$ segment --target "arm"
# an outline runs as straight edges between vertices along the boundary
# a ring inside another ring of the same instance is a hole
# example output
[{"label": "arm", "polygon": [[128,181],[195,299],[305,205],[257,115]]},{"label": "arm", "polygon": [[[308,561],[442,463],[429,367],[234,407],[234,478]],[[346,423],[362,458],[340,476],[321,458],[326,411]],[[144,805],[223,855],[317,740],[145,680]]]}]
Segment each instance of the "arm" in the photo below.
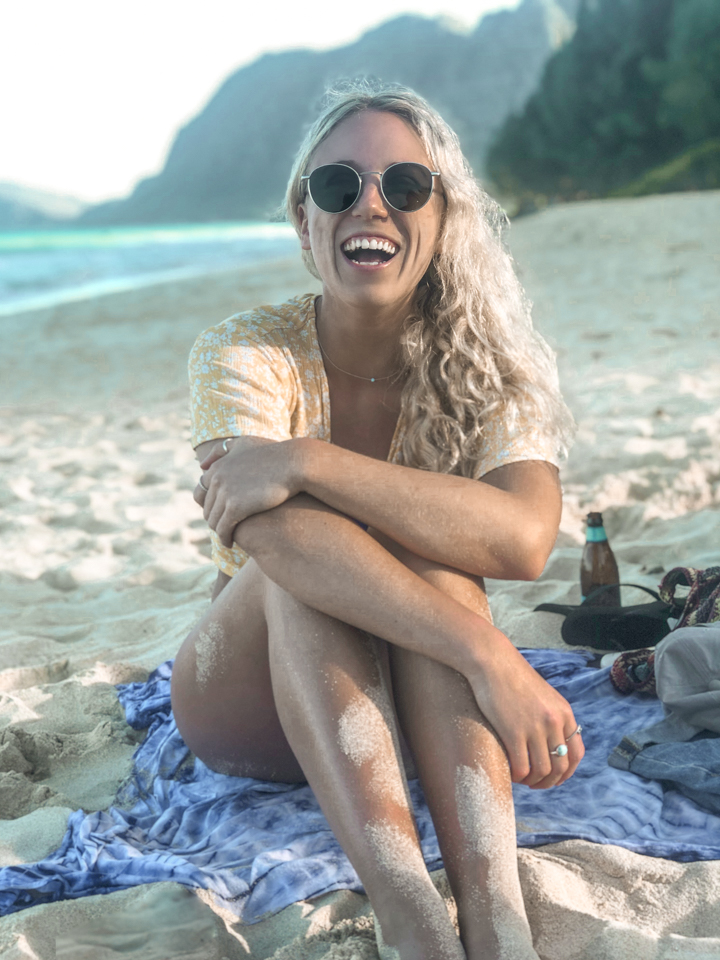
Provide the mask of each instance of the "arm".
[{"label": "arm", "polygon": [[301,491],[345,514],[370,525],[418,555],[475,575],[504,579],[535,579],[541,572],[555,541],[560,517],[561,497],[556,467],[543,461],[521,461],[494,469],[480,481],[428,472],[380,461],[314,439],[302,438],[259,448],[260,439],[246,437],[232,441],[230,454],[220,460],[220,443],[203,445],[205,481],[212,491],[204,500],[205,517],[226,545],[230,545],[236,524],[251,515],[278,505]]},{"label": "arm", "polygon": [[480,481],[419,470],[377,460],[317,441],[302,440],[300,489],[332,507],[375,528],[418,555],[475,575],[501,579],[535,579],[542,571],[556,538],[562,508],[557,468],[545,461],[522,461],[502,466],[488,473]]}]

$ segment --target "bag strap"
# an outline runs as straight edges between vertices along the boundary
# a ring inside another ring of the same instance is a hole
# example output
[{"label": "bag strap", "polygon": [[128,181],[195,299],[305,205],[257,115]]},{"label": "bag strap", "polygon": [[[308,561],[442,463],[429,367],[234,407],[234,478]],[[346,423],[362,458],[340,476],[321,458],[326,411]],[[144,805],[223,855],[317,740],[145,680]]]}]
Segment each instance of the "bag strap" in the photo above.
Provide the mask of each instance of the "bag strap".
[{"label": "bag strap", "polygon": [[629,587],[641,590],[649,594],[657,600],[661,599],[658,593],[651,589],[641,585],[630,583],[620,583],[618,584],[609,584],[598,587],[589,593],[582,602],[581,606],[587,604],[590,600],[611,589],[618,587]]}]

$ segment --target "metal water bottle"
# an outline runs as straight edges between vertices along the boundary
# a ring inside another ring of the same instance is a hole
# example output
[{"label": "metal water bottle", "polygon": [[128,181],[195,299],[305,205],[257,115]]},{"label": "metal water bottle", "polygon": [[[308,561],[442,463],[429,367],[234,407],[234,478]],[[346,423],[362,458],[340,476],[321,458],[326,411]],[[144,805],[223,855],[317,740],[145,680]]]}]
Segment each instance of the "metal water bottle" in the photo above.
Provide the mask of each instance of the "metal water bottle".
[{"label": "metal water bottle", "polygon": [[609,585],[613,587],[588,601],[591,605],[620,606],[621,602],[618,567],[604,528],[601,512],[592,512],[587,515],[586,543],[582,555],[580,577],[583,602],[597,587]]}]

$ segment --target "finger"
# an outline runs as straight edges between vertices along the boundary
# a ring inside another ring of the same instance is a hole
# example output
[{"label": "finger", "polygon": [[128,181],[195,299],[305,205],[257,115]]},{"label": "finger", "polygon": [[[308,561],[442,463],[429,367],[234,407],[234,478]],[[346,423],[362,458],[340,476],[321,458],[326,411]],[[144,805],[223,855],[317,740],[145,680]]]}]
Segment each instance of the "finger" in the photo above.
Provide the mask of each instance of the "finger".
[{"label": "finger", "polygon": [[197,504],[203,507],[205,502],[205,499],[207,495],[207,490],[198,482],[193,492],[193,498]]},{"label": "finger", "polygon": [[[226,498],[219,492],[215,498],[209,510],[208,508],[206,518],[209,525],[215,532],[218,532],[218,526],[222,524],[223,518],[228,511],[228,504]],[[224,545],[229,546],[226,542]]]},{"label": "finger", "polygon": [[[554,762],[555,758],[550,756],[550,749],[544,736],[539,735],[531,740],[528,745],[530,761],[530,772],[523,782],[528,786],[535,787],[547,780],[554,780]],[[559,770],[558,775],[563,772]]]},{"label": "finger", "polygon": [[526,743],[515,742],[517,743],[504,744],[506,751],[510,768],[511,779],[513,783],[522,783],[530,773],[531,767]]},{"label": "finger", "polygon": [[209,453],[200,464],[201,469],[205,471],[209,469],[210,466],[218,460],[227,455],[229,451],[229,446],[225,445],[225,440],[217,442]]},{"label": "finger", "polygon": [[203,481],[208,488],[203,505],[203,514],[206,521],[210,524],[210,517],[216,503],[218,496],[218,492],[217,485],[212,483],[213,482],[204,479]]},{"label": "finger", "polygon": [[570,714],[563,725],[564,733],[564,742],[567,749],[567,758],[568,768],[563,777],[563,781],[573,775],[580,761],[584,755],[584,745],[582,741],[582,727],[578,725],[574,715]]},{"label": "finger", "polygon": [[210,484],[209,478],[204,474],[202,474],[193,493],[193,497],[198,504],[204,507],[209,490]]},{"label": "finger", "polygon": [[216,532],[222,544],[227,548],[232,548],[234,545],[233,533],[242,521],[234,518],[226,510],[223,514],[215,529]]},{"label": "finger", "polygon": [[[576,745],[576,741],[581,734],[570,735],[578,728],[573,718],[571,722],[565,725],[565,731],[570,729],[570,733],[565,732],[562,740],[549,742],[548,750],[552,764],[552,774],[532,785],[534,789],[546,789],[553,786],[559,786],[572,776],[584,754],[584,747],[581,741]],[[563,756],[556,755],[552,752],[562,746],[567,746],[567,753]]]},{"label": "finger", "polygon": [[560,783],[564,782],[574,774],[578,766],[585,754],[585,746],[582,738],[582,734],[578,733],[568,741],[568,754],[567,758],[568,764],[568,768],[561,779]]},{"label": "finger", "polygon": [[530,785],[531,789],[540,790],[558,786],[564,781],[568,766],[568,761],[567,757],[557,757],[550,755],[551,773],[547,776]]}]

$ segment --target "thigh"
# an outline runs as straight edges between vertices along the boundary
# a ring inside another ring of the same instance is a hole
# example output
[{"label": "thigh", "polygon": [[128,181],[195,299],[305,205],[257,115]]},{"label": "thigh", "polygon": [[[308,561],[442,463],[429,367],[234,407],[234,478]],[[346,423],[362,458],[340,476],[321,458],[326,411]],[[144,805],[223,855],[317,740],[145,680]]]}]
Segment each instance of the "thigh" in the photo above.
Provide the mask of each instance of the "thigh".
[{"label": "thigh", "polygon": [[216,596],[209,610],[186,639],[176,657],[172,678],[172,706],[179,731],[191,751],[213,769],[226,774],[289,782],[299,782],[305,779],[282,729],[274,701],[268,652],[268,635],[265,614],[265,578],[253,560],[249,560]]}]

